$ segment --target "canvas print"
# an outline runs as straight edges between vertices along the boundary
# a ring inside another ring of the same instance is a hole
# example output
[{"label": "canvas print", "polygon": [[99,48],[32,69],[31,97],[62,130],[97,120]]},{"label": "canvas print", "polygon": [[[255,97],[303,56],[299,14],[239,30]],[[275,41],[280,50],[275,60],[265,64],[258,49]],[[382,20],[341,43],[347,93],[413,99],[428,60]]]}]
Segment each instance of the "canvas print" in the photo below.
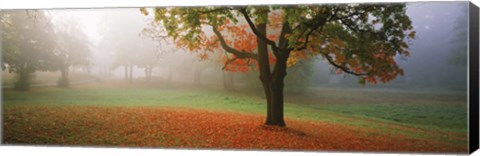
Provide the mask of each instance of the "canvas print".
[{"label": "canvas print", "polygon": [[2,70],[2,145],[138,148],[243,150],[318,151],[440,153],[457,153],[464,154],[468,152],[467,54],[468,36],[468,2],[411,2],[407,3],[373,3],[329,4],[218,6],[68,9],[0,10]]}]

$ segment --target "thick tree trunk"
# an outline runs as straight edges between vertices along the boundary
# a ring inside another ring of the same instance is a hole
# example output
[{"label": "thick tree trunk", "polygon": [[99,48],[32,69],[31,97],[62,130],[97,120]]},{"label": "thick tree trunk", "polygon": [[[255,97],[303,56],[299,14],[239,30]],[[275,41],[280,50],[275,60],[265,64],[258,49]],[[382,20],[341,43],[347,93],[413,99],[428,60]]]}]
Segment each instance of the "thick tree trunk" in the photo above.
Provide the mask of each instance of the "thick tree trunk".
[{"label": "thick tree trunk", "polygon": [[[267,103],[267,112],[265,124],[268,125],[276,125],[276,124],[273,119],[272,95],[271,84],[271,74],[269,60],[268,48],[267,43],[262,40],[259,38],[257,38],[258,52],[258,58],[259,70],[260,74],[259,79],[261,80],[265,95]],[[261,34],[266,34],[266,24],[258,24],[257,28]]]},{"label": "thick tree trunk", "polygon": [[[271,77],[271,86],[270,84],[272,96],[271,103],[271,119],[272,125],[285,126],[284,117],[284,80],[287,74],[286,69],[287,71],[287,61],[290,54],[290,50],[281,50],[277,48],[275,49],[272,48],[277,59]],[[290,33],[291,31],[290,27],[288,23],[284,23],[282,27],[281,36],[280,34],[279,44],[280,48],[285,49],[288,45],[288,40],[286,40],[285,35]]]},{"label": "thick tree trunk", "polygon": [[279,57],[277,57],[277,61],[275,65],[275,68],[272,75],[271,88],[272,94],[271,105],[272,121],[273,125],[281,126],[285,126],[284,117],[284,97],[283,93],[284,89],[284,79],[287,73],[286,74],[286,69],[287,67],[286,62],[287,58]]},{"label": "thick tree trunk", "polygon": [[[261,38],[257,38],[258,50],[258,59],[260,75],[260,79],[262,83],[266,97],[267,101],[267,118],[265,124],[268,125],[281,126],[285,126],[284,117],[284,98],[283,94],[284,86],[284,79],[287,73],[286,72],[287,65],[286,64],[290,51],[285,50],[285,51],[280,50],[287,48],[288,44],[288,40],[285,39],[285,35],[291,33],[290,27],[288,23],[284,23],[282,27],[279,43],[280,48],[273,45],[272,49],[275,56],[277,60],[274,68],[273,73],[271,73],[269,63],[269,58],[267,46],[267,43],[262,40]],[[266,24],[257,24],[257,28],[258,32],[264,36],[266,36]],[[268,16],[268,12],[265,12],[262,16]]]}]

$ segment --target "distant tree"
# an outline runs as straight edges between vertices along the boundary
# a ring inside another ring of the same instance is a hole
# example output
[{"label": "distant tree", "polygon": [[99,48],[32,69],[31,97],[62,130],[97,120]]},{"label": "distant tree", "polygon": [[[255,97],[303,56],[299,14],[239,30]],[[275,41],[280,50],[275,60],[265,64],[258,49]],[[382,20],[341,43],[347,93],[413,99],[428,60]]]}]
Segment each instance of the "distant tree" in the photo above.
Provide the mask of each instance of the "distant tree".
[{"label": "distant tree", "polygon": [[40,71],[55,70],[54,64],[51,62],[54,57],[55,40],[54,35],[53,26],[49,17],[45,15],[45,11],[33,10],[13,10],[3,11],[3,9],[0,13],[2,28],[3,26],[2,37],[2,70],[6,70],[17,74],[18,78],[14,88],[21,90],[25,90],[29,89],[32,75],[35,71]]},{"label": "distant tree", "polygon": [[141,68],[145,74],[146,80],[150,80],[155,67],[159,65],[160,61],[162,61],[163,53],[168,51],[164,44],[160,44],[160,42],[155,42],[151,40],[152,34],[156,39],[161,38],[153,33],[146,33],[147,29],[144,27],[153,27],[156,25],[146,25],[149,24],[153,24],[148,22],[150,20],[135,12],[138,10],[125,9],[123,10],[115,10],[114,12],[106,13],[104,17],[105,21],[102,25],[102,29],[100,30],[102,37],[99,44],[99,47],[104,50],[112,52],[111,60],[112,58],[111,67],[112,70],[122,67],[124,68],[125,81],[133,82],[133,72],[134,68]]},{"label": "distant tree", "polygon": [[105,21],[101,24],[101,28],[99,31],[102,37],[98,46],[101,49],[112,53],[111,59],[113,60],[111,67],[112,70],[123,66],[125,71],[125,80],[132,82],[133,78],[133,70],[136,65],[137,60],[141,57],[140,53],[142,50],[141,39],[140,34],[144,26],[143,16],[135,14],[133,10],[126,9],[122,10],[117,10],[110,12],[105,13],[104,17]]},{"label": "distant tree", "polygon": [[145,38],[150,39],[152,41],[144,40],[141,44],[145,47],[140,59],[138,59],[136,64],[138,64],[140,68],[144,68],[145,73],[147,81],[151,80],[151,75],[153,71],[153,68],[162,64],[165,64],[168,60],[165,59],[166,55],[176,50],[170,46],[172,44],[165,33],[164,29],[157,24],[159,23],[154,22],[150,19],[149,19],[147,27],[143,29],[140,35]]},{"label": "distant tree", "polygon": [[152,42],[144,42],[139,44],[141,44],[141,50],[137,52],[137,57],[133,62],[137,67],[142,68],[143,68],[145,73],[145,77],[147,81],[150,81],[152,77],[153,69],[157,66],[158,66],[162,58],[162,53],[158,52],[157,51],[156,47],[153,43],[151,44],[147,44]]},{"label": "distant tree", "polygon": [[468,24],[467,5],[463,4],[459,10],[461,10],[455,21],[455,23],[452,31],[453,35],[450,40],[451,44],[453,44],[453,48],[451,49],[452,53],[449,55],[451,56],[448,61],[453,64],[464,66],[468,65],[467,64],[467,53],[468,31]]},{"label": "distant tree", "polygon": [[[307,5],[274,7],[266,6],[212,7],[183,8],[175,7],[154,9],[155,20],[162,23],[170,37],[176,41],[177,45],[188,48],[193,51],[197,49],[208,49],[212,42],[220,44],[224,51],[234,55],[236,59],[256,60],[267,103],[267,116],[265,124],[270,125],[285,126],[284,117],[284,80],[287,73],[287,64],[295,64],[302,58],[319,55],[338,70],[338,74],[351,74],[359,77],[360,83],[370,82],[368,83],[388,82],[403,74],[403,70],[399,68],[394,59],[396,55],[409,56],[407,40],[415,38],[415,33],[409,17],[405,14],[405,4],[350,4],[346,5]],[[244,49],[235,48],[235,43],[229,42],[224,36],[226,27],[235,27],[242,17],[248,23],[249,33],[254,34],[257,42],[256,51],[248,51]],[[216,37],[209,37],[202,28],[210,28]],[[270,68],[270,58],[272,53],[275,59],[274,68]],[[272,20],[271,16],[276,13],[280,14],[280,18]],[[146,14],[150,13],[145,9],[141,9],[142,13]],[[275,37],[269,37],[272,33]]]},{"label": "distant tree", "polygon": [[70,68],[73,66],[80,66],[87,67],[91,65],[89,58],[91,54],[91,44],[84,32],[78,23],[73,19],[63,21],[59,21],[56,23],[55,36],[57,41],[55,51],[56,58],[55,63],[55,67],[57,67],[61,74],[61,76],[57,83],[58,87],[69,87],[69,78]]},{"label": "distant tree", "polygon": [[290,76],[285,78],[285,89],[287,92],[296,93],[304,93],[308,91],[309,87],[311,84],[311,79],[313,75],[313,67],[315,59],[313,58],[307,58],[309,59],[302,60],[298,62],[293,66],[288,68],[287,71],[288,72]]}]

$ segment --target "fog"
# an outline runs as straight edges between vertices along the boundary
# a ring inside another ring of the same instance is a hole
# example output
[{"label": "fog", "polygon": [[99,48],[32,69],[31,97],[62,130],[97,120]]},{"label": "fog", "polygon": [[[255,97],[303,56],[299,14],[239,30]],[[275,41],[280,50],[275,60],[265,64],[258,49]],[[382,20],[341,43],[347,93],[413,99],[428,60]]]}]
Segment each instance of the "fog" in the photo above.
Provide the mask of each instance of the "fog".
[{"label": "fog", "polygon": [[[86,42],[91,43],[90,52],[90,65],[87,70],[81,70],[73,65],[72,73],[84,73],[92,76],[98,81],[122,80],[131,75],[131,83],[137,83],[149,80],[156,82],[172,81],[200,85],[222,85],[222,81],[226,78],[234,80],[236,86],[250,86],[261,87],[258,77],[258,72],[252,69],[248,72],[223,72],[222,54],[212,54],[206,59],[199,59],[198,54],[179,48],[170,41],[153,39],[143,29],[151,27],[150,23],[153,19],[153,15],[144,16],[137,8],[125,8],[113,9],[66,9],[48,10],[46,15],[52,18],[55,27],[57,22],[75,22],[87,36]],[[466,20],[467,2],[419,2],[407,4],[407,13],[412,21],[417,38],[410,43],[411,56],[407,57],[397,57],[396,61],[405,72],[404,76],[400,76],[388,83],[374,85],[370,84],[362,85],[358,83],[358,79],[352,75],[337,75],[333,67],[320,58],[313,58],[297,65],[288,70],[288,75],[286,79],[286,88],[294,90],[299,86],[310,88],[321,87],[385,88],[404,89],[434,89],[465,90],[467,86],[466,36],[467,25]],[[297,66],[309,66],[304,69]],[[36,79],[43,75],[38,73]]]},{"label": "fog", "polygon": [[[393,81],[386,84],[381,84],[373,86],[365,86],[368,87],[379,87],[408,88],[419,89],[423,88],[442,89],[466,89],[467,85],[467,25],[467,3],[457,2],[417,2],[407,4],[407,14],[411,19],[416,32],[416,39],[411,42],[410,47],[411,56],[404,58],[397,57],[397,63],[403,68],[405,72],[404,76],[399,76]],[[351,76],[336,75],[331,72],[329,65],[323,62],[319,62],[315,64],[316,69],[314,83],[319,85],[326,84],[344,85],[348,83],[350,87],[356,86],[357,80]],[[328,75],[326,79],[325,74]]]}]

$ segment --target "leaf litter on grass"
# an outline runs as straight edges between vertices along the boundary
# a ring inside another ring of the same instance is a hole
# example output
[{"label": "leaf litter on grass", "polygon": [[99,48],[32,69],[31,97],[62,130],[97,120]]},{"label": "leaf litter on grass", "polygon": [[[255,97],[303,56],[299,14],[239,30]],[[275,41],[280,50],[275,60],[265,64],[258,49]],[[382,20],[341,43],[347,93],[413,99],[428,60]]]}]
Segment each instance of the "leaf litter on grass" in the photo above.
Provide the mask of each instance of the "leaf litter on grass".
[{"label": "leaf litter on grass", "polygon": [[453,143],[416,138],[410,136],[387,134],[382,131],[370,128],[350,126],[329,122],[292,119],[286,119],[287,127],[263,126],[264,116],[244,113],[211,111],[185,108],[139,107],[85,106],[27,106],[13,106],[4,108],[4,131],[3,136],[5,144],[28,144],[97,146],[144,147],[167,148],[201,148],[224,149],[244,149],[293,150],[364,151],[401,152],[436,152],[463,153],[467,151],[467,147],[463,147]]}]

